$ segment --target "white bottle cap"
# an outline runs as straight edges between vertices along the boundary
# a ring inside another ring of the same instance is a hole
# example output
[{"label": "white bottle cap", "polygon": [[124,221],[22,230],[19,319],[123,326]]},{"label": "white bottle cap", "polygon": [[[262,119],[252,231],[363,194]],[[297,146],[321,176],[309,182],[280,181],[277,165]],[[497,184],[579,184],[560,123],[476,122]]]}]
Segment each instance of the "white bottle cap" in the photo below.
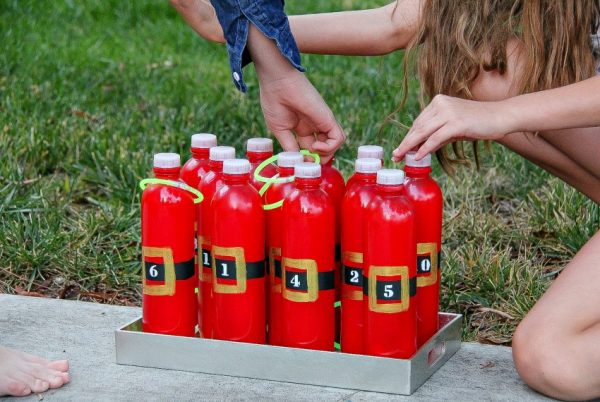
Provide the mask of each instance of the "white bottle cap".
[{"label": "white bottle cap", "polygon": [[304,156],[299,152],[282,152],[278,154],[277,163],[279,167],[286,167],[290,168],[300,163],[304,163]]},{"label": "white bottle cap", "polygon": [[216,146],[211,148],[210,147],[209,155],[209,159],[215,161],[222,161],[235,158],[235,148],[228,146]]},{"label": "white bottle cap", "polygon": [[247,152],[273,152],[273,143],[272,139],[268,138],[250,138],[247,142],[247,149],[246,147]]},{"label": "white bottle cap", "polygon": [[404,184],[405,179],[405,175],[403,170],[398,169],[382,169],[377,172],[377,184],[386,185],[399,185]]},{"label": "white bottle cap", "polygon": [[294,166],[294,174],[296,178],[317,178],[321,177],[321,165],[316,163],[308,162],[304,162],[298,164]]},{"label": "white bottle cap", "polygon": [[372,158],[360,158],[355,161],[355,172],[360,173],[375,173],[382,168],[382,164],[380,159]]},{"label": "white bottle cap", "polygon": [[405,162],[406,166],[415,167],[430,167],[431,165],[431,154],[428,154],[420,160],[416,162],[415,158],[416,152],[412,151],[409,151],[405,156]]},{"label": "white bottle cap", "polygon": [[358,147],[357,159],[367,158],[384,159],[384,151],[383,147],[375,145],[363,145]]},{"label": "white bottle cap", "polygon": [[231,174],[235,175],[248,174],[251,166],[249,161],[245,159],[228,159],[223,162],[223,174]]},{"label": "white bottle cap", "polygon": [[206,133],[198,133],[192,135],[191,140],[191,148],[211,148],[217,146],[217,139],[214,134]]},{"label": "white bottle cap", "polygon": [[157,168],[180,168],[180,155],[176,153],[158,153],[154,155],[153,166]]}]

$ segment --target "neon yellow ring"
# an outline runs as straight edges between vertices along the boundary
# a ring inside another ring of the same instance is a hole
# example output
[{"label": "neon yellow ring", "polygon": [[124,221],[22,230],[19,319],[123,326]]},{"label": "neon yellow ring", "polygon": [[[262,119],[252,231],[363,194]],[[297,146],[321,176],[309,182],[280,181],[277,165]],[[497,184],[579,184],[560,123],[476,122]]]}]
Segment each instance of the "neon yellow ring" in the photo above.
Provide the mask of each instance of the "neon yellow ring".
[{"label": "neon yellow ring", "polygon": [[[254,179],[260,182],[265,183],[270,182],[270,178],[265,177],[260,175],[260,173],[265,167],[278,159],[278,154],[268,158],[264,161],[260,163],[254,172]],[[307,150],[301,150],[300,153],[305,156],[308,156],[314,159],[314,162],[318,164],[320,163],[320,156]],[[286,182],[286,178],[281,178],[274,182]]]},{"label": "neon yellow ring", "polygon": [[143,191],[148,185],[155,184],[160,184],[178,188],[180,188],[193,194],[197,197],[193,200],[195,204],[202,202],[204,198],[203,194],[198,190],[182,182],[170,180],[153,178],[148,178],[140,181],[139,186]]}]

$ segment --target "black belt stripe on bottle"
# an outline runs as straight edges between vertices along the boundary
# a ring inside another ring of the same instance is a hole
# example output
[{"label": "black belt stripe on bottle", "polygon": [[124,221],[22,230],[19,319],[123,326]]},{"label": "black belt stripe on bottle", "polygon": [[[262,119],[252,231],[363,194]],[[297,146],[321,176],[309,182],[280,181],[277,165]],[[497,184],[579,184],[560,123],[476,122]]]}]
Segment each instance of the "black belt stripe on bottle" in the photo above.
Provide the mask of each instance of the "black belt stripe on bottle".
[{"label": "black belt stripe on bottle", "polygon": [[[246,279],[255,279],[265,277],[265,260],[261,260],[256,262],[245,262],[246,268]],[[225,260],[217,258],[216,257],[215,262],[218,268],[220,262],[226,262],[230,263],[235,261],[229,260]],[[237,278],[237,268],[236,271],[230,273],[227,279],[231,279],[233,280]],[[217,267],[217,273],[219,270]]]},{"label": "black belt stripe on bottle", "polygon": [[[413,277],[409,279],[409,293],[410,297],[412,297],[416,295],[417,291],[417,277]],[[363,292],[365,296],[368,296],[369,282],[369,281],[368,277],[363,275]],[[384,281],[386,280],[381,280],[377,282],[398,282],[398,280],[392,280]],[[401,279],[401,281],[405,281],[407,279]]]},{"label": "black belt stripe on bottle", "polygon": [[[145,260],[144,265],[146,280],[153,281],[165,281],[165,267],[163,263],[157,263],[146,261]],[[176,280],[183,280],[188,279],[194,276],[195,269],[194,264],[194,258],[187,261],[174,264],[175,270],[175,274]],[[156,271],[156,275],[150,275],[155,271]],[[152,267],[153,269],[151,273]]]}]

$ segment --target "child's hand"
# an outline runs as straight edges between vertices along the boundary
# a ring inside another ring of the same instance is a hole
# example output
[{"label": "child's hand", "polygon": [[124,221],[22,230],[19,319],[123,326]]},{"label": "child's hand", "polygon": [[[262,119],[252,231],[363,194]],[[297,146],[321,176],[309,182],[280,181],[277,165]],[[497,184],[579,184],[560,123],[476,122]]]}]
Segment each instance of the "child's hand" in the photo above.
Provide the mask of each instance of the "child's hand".
[{"label": "child's hand", "polygon": [[481,102],[468,100],[441,95],[437,95],[415,120],[411,128],[399,146],[393,152],[392,160],[397,162],[403,159],[406,153],[414,149],[418,152],[415,156],[418,161],[429,153],[433,153],[444,145],[459,140],[497,140],[509,133],[510,129],[506,123],[510,121],[511,117],[507,112],[502,102]]},{"label": "child's hand", "polygon": [[216,13],[209,0],[170,0],[171,4],[182,16],[191,27],[203,38],[212,42],[225,43],[223,31],[221,26],[217,18]]},{"label": "child's hand", "polygon": [[274,80],[270,80],[263,75],[261,79],[260,92],[261,105],[267,126],[273,133],[286,151],[294,151],[300,148],[307,149],[320,155],[322,164],[327,162],[344,142],[346,137],[342,129],[330,109],[321,96],[304,74],[292,69],[285,78]]}]

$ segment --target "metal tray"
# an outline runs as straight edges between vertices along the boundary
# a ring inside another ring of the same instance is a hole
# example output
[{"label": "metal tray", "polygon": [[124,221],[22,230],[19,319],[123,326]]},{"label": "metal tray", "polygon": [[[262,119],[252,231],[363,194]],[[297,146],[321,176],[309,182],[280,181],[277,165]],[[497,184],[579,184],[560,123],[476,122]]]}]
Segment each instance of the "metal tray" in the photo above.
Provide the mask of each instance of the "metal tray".
[{"label": "metal tray", "polygon": [[[440,313],[440,330],[409,359],[397,359],[264,345],[147,333],[142,332],[142,322],[140,318],[115,331],[116,349],[116,362],[120,364],[270,380],[358,390],[410,395],[417,389],[455,353],[460,349],[460,340],[462,315],[446,313]],[[301,364],[290,364],[290,362],[304,362]]]}]

